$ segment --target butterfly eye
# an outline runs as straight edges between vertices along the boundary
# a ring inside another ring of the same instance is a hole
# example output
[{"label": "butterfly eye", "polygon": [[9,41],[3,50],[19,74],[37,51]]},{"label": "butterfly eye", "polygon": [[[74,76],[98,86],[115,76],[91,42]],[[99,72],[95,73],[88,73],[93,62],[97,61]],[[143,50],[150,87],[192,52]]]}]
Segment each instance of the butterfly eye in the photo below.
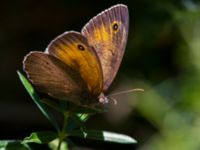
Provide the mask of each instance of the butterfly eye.
[{"label": "butterfly eye", "polygon": [[81,44],[77,44],[79,45],[77,46],[79,50],[84,51],[85,50],[84,46],[81,45]]},{"label": "butterfly eye", "polygon": [[119,24],[116,22],[114,22],[112,26],[112,28],[115,32],[116,31],[119,29]]}]

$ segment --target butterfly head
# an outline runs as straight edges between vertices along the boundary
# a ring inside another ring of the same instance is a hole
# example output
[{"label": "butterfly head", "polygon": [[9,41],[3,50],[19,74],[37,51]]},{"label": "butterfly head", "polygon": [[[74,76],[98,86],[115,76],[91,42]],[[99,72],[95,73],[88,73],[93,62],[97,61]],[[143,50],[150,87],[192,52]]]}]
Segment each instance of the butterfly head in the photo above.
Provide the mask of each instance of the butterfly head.
[{"label": "butterfly head", "polygon": [[107,104],[109,101],[109,99],[103,94],[105,93],[101,93],[98,98],[99,102],[99,103],[103,104]]}]

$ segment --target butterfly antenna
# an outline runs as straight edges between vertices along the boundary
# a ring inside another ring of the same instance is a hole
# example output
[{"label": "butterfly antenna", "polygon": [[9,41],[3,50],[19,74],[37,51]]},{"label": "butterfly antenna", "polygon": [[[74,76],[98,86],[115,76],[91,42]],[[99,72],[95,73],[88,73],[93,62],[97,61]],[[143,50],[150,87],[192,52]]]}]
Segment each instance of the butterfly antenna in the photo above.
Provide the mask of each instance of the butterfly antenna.
[{"label": "butterfly antenna", "polygon": [[137,89],[132,89],[128,90],[115,93],[111,94],[106,97],[109,97],[119,95],[133,92],[144,92],[144,89],[143,89],[135,88]]},{"label": "butterfly antenna", "polygon": [[111,97],[108,98],[113,101],[114,105],[117,105],[117,100],[115,98]]}]

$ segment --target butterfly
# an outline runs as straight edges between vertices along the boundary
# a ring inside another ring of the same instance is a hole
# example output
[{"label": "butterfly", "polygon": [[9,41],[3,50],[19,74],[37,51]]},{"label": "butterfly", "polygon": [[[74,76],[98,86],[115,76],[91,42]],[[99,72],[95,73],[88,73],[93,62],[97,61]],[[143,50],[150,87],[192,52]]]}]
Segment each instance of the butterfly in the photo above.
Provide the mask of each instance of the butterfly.
[{"label": "butterfly", "polygon": [[123,57],[127,41],[129,24],[129,15],[127,6],[122,4],[117,4],[105,10],[94,17],[83,27],[81,32],[69,31],[63,33],[51,41],[44,52],[33,51],[26,55],[23,62],[23,66],[28,78],[38,91],[45,93],[57,99],[69,101],[78,105],[91,107],[100,104],[100,105],[108,103],[108,99],[104,94],[108,89],[113,81],[117,73]]}]

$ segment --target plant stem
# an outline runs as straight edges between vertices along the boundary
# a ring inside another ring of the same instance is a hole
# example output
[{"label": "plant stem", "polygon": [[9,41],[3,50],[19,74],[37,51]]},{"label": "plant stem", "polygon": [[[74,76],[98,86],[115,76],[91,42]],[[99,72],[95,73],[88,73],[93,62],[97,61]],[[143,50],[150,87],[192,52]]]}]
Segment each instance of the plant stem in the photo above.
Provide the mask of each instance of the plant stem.
[{"label": "plant stem", "polygon": [[67,123],[69,115],[69,113],[68,112],[64,112],[64,119],[62,129],[59,133],[59,143],[57,149],[58,150],[60,150],[61,146],[62,143],[64,138],[65,138],[66,135],[64,134],[66,134],[65,131],[65,130]]},{"label": "plant stem", "polygon": [[62,142],[62,140],[63,139],[59,138],[59,143],[57,149],[58,150],[60,150]]}]

